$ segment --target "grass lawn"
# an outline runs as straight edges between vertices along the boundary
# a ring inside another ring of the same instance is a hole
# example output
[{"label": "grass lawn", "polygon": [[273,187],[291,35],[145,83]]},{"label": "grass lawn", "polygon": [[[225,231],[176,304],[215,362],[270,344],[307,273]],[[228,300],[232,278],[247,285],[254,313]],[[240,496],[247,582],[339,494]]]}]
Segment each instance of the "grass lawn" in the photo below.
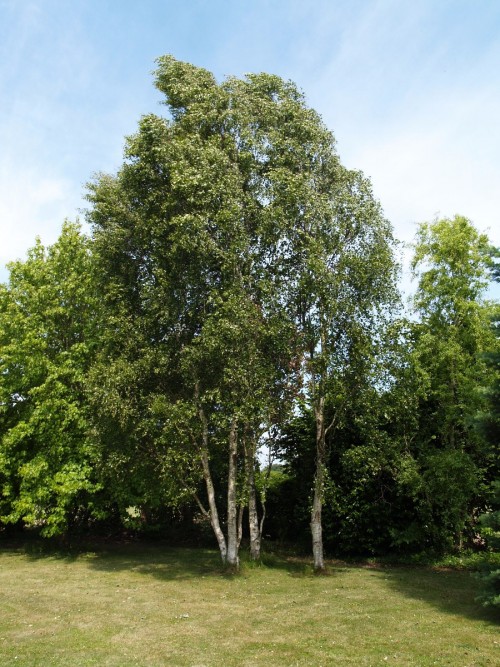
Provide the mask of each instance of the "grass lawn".
[{"label": "grass lawn", "polygon": [[476,583],[467,571],[438,571],[428,568],[368,567],[331,563],[329,576],[314,577],[306,560],[269,557],[263,566],[243,565],[240,575],[232,576],[221,571],[216,553],[210,550],[170,548],[160,545],[128,544],[108,546],[76,555],[28,553],[22,548],[0,548],[0,666],[38,666],[181,666],[200,667],[254,666],[411,665],[446,665],[464,667],[500,664],[500,635],[494,614],[482,609],[474,601]]}]

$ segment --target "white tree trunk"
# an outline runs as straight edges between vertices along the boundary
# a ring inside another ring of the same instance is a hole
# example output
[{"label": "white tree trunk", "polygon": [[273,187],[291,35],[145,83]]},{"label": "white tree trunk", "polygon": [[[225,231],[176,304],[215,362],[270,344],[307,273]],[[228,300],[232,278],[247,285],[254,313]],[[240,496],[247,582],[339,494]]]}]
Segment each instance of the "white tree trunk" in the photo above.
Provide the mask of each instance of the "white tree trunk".
[{"label": "white tree trunk", "polygon": [[311,515],[311,520],[312,548],[313,552],[314,568],[316,571],[320,571],[324,570],[324,560],[322,534],[322,494],[318,487],[321,483],[320,478],[322,474],[317,470],[316,475],[314,496]]},{"label": "white tree trunk", "polygon": [[227,564],[236,568],[239,566],[238,548],[238,519],[236,491],[237,467],[237,425],[236,418],[232,420],[229,436],[229,457],[228,476],[227,499]]},{"label": "white tree trunk", "polygon": [[322,511],[324,494],[326,455],[326,439],[324,419],[324,397],[321,396],[315,409],[316,427],[316,469],[314,487],[314,494],[311,515],[311,523],[312,545],[314,564],[315,571],[322,571],[325,569],[324,562],[323,543],[322,536]]},{"label": "white tree trunk", "polygon": [[208,429],[206,417],[202,408],[199,408],[199,413],[202,424],[202,436],[201,459],[203,472],[207,493],[209,508],[209,514],[211,525],[217,540],[222,560],[225,565],[227,561],[227,546],[224,534],[221,528],[216,504],[214,488],[210,470],[208,455]]},{"label": "white tree trunk", "polygon": [[237,541],[238,550],[240,549],[243,533],[243,523],[244,509],[245,509],[243,504],[239,504],[238,508],[237,531],[238,536]]},{"label": "white tree trunk", "polygon": [[255,483],[255,473],[253,455],[253,448],[250,448],[250,452],[247,458],[247,471],[248,493],[249,526],[250,542],[250,555],[252,560],[256,561],[260,559],[261,541],[261,527],[259,524]]}]

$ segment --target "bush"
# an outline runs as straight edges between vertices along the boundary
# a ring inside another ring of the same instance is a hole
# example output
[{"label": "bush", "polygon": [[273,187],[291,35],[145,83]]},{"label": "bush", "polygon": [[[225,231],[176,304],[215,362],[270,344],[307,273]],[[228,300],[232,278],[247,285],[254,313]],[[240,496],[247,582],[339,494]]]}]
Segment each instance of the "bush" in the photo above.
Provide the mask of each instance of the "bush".
[{"label": "bush", "polygon": [[[480,517],[481,529],[481,534],[485,541],[489,552],[498,552],[500,548],[500,479],[492,484],[492,509]],[[478,575],[481,585],[481,592],[477,599],[485,606],[491,606],[500,608],[500,568],[498,564],[485,562]]]}]

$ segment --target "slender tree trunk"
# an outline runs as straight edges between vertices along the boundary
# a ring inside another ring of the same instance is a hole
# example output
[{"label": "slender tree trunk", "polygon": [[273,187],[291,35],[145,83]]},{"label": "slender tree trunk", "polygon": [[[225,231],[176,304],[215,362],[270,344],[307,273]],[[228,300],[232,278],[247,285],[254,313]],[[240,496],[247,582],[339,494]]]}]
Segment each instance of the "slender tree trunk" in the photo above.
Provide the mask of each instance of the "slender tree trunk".
[{"label": "slender tree trunk", "polygon": [[214,487],[209,464],[208,453],[208,427],[206,417],[202,408],[200,406],[199,413],[202,424],[202,438],[201,457],[203,473],[206,486],[209,508],[209,516],[211,525],[217,540],[222,560],[225,565],[228,557],[228,551],[224,534],[221,528],[216,504]]},{"label": "slender tree trunk", "polygon": [[262,512],[260,521],[259,526],[259,559],[260,557],[260,551],[262,542],[263,530],[265,520],[266,516],[266,508],[265,501],[262,501]]},{"label": "slender tree trunk", "polygon": [[255,440],[252,435],[252,431],[247,424],[245,429],[243,442],[245,461],[245,466],[246,482],[249,522],[250,548],[250,553],[251,559],[255,561],[260,560],[260,556],[262,529],[262,524],[259,523],[257,504],[257,497],[255,483]]},{"label": "slender tree trunk", "polygon": [[229,456],[228,479],[227,504],[227,564],[237,568],[239,564],[238,549],[238,529],[236,491],[237,467],[237,420],[233,419],[230,430],[229,437]]},{"label": "slender tree trunk", "polygon": [[243,504],[240,504],[238,508],[237,532],[237,546],[239,551],[239,547],[240,549],[243,533],[243,524],[244,510],[245,508]]},{"label": "slender tree trunk", "polygon": [[256,561],[260,559],[261,539],[261,528],[259,524],[255,483],[255,473],[253,451],[253,447],[249,447],[249,451],[246,458],[248,491],[249,528],[250,540],[250,555],[252,560]]},{"label": "slender tree trunk", "polygon": [[314,493],[311,514],[311,523],[312,545],[314,564],[315,571],[321,571],[325,570],[324,561],[322,531],[322,511],[324,495],[325,472],[326,458],[326,439],[324,417],[324,397],[321,395],[315,408],[316,430],[316,469],[314,487]]},{"label": "slender tree trunk", "polygon": [[259,524],[258,532],[259,536],[259,555],[260,551],[262,542],[263,530],[264,525],[267,514],[266,509],[266,502],[267,490],[269,487],[269,482],[272,469],[272,465],[273,459],[270,452],[269,454],[269,458],[264,482],[263,486],[263,490],[260,497],[261,507],[261,516]]}]

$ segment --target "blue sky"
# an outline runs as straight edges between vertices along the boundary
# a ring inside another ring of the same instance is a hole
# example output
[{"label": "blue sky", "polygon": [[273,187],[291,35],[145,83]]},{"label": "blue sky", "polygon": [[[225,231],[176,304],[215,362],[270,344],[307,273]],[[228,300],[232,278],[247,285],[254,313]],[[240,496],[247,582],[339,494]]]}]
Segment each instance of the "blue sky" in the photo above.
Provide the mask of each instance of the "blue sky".
[{"label": "blue sky", "polygon": [[24,256],[38,234],[46,245],[56,240],[64,218],[75,219],[83,205],[84,185],[95,171],[116,171],[121,161],[124,136],[133,132],[141,113],[163,112],[151,78],[155,58],[166,53],[212,70],[218,76],[266,70],[296,81],[336,137],[339,156],[346,166],[363,170],[372,180],[374,191],[400,240],[411,241],[417,223],[440,216],[465,215],[500,246],[500,3],[496,0],[256,0],[252,1],[155,0],[0,0],[0,280],[6,280],[5,262]]}]

